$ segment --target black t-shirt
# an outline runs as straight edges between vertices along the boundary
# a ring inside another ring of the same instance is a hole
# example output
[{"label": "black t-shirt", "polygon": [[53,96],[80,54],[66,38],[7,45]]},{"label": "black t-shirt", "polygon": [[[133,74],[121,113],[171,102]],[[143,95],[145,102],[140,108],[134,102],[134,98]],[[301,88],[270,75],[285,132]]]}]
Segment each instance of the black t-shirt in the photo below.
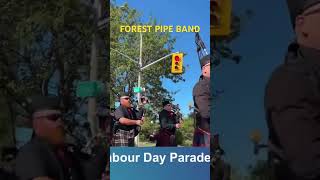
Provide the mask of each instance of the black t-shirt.
[{"label": "black t-shirt", "polygon": [[22,148],[18,154],[16,161],[16,174],[20,180],[30,180],[37,177],[48,177],[54,179],[64,179],[64,171],[54,152],[50,146],[46,143],[38,138],[35,138],[32,140]]},{"label": "black t-shirt", "polygon": [[169,131],[174,133],[176,129],[175,125],[176,125],[177,122],[178,124],[178,121],[175,114],[173,113],[175,112],[170,112],[166,110],[162,110],[159,114],[160,127],[163,129],[169,130]]},{"label": "black t-shirt", "polygon": [[[122,106],[119,106],[115,111],[115,120],[118,121],[119,121],[120,118],[127,118],[133,120],[138,120],[137,115],[135,110],[131,108],[129,109]],[[136,128],[136,125],[130,125],[132,126],[124,125],[119,122],[118,128],[124,130],[129,131]]]},{"label": "black t-shirt", "polygon": [[96,148],[95,156],[86,156],[85,158],[83,154],[75,149],[72,151],[65,147],[61,148],[55,148],[39,138],[36,137],[33,139],[21,149],[17,157],[16,162],[16,174],[19,180],[30,180],[37,177],[48,177],[55,180],[68,180],[72,178],[73,180],[98,179],[101,177],[102,173],[105,169],[106,165],[106,160],[108,156],[107,150],[104,148]]},{"label": "black t-shirt", "polygon": [[203,130],[210,131],[210,120],[211,102],[211,98],[210,83],[210,79],[206,78],[202,78],[194,87],[193,92],[193,96],[194,102],[198,112],[196,117],[197,121],[196,122],[196,126],[203,129]]},{"label": "black t-shirt", "polygon": [[[319,59],[320,55],[320,51],[311,48],[299,47],[296,55],[287,56],[286,63],[277,68],[273,73],[266,87],[265,98],[266,119],[268,124],[269,134],[270,141],[278,148],[283,151],[282,155],[270,147],[269,149],[274,156],[282,156],[283,166],[277,166],[276,170],[283,174],[286,172],[297,178],[289,177],[285,179],[299,180],[308,179],[320,179],[320,123],[319,119],[320,115],[320,63]],[[311,177],[318,177],[316,178],[309,178]]]}]

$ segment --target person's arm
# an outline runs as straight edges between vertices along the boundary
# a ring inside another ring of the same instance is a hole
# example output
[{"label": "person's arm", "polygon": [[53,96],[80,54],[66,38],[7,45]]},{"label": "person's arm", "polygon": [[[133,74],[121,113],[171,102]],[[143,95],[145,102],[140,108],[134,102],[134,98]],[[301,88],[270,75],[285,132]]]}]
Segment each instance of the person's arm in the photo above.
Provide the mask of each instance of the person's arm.
[{"label": "person's arm", "polygon": [[270,123],[275,132],[282,147],[283,152],[291,170],[297,175],[301,177],[313,179],[312,177],[320,177],[320,99],[315,94],[316,86],[308,79],[299,74],[291,74],[276,76],[272,79],[267,87],[266,96],[266,106]]},{"label": "person's arm", "polygon": [[138,125],[139,123],[139,121],[135,120],[134,120],[127,118],[124,117],[124,113],[122,112],[120,108],[118,108],[117,110],[116,108],[115,115],[116,120],[118,120],[120,124],[125,125],[129,125],[127,126],[134,125]]},{"label": "person's arm", "polygon": [[140,123],[138,123],[142,120],[133,120],[126,118],[123,117],[119,119],[119,122],[124,125],[140,125]]}]

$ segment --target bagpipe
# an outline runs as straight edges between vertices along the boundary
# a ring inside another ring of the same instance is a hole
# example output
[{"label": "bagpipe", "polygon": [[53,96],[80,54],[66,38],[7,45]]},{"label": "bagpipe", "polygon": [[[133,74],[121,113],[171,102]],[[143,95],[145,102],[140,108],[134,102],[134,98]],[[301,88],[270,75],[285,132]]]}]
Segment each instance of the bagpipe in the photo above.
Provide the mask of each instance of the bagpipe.
[{"label": "bagpipe", "polygon": [[196,50],[198,55],[199,61],[205,56],[210,54],[208,53],[205,45],[201,38],[199,33],[197,31],[195,35]]},{"label": "bagpipe", "polygon": [[172,110],[176,117],[176,123],[180,123],[183,119],[182,114],[180,111],[180,109],[179,104],[174,105],[173,103],[172,108]]}]

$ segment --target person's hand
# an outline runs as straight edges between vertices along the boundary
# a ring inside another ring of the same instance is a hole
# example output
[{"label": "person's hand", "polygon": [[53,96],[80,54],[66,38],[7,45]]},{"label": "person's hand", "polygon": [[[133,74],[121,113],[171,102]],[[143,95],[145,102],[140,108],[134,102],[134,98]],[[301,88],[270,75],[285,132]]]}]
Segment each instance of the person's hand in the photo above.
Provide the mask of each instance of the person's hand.
[{"label": "person's hand", "polygon": [[144,115],[141,119],[142,122],[143,120],[143,123],[145,119]]},{"label": "person's hand", "polygon": [[181,124],[179,123],[178,123],[174,126],[178,129],[181,128]]},{"label": "person's hand", "polygon": [[143,101],[142,104],[144,105],[148,103],[147,101]]},{"label": "person's hand", "polygon": [[136,120],[136,125],[140,126],[143,125],[143,121],[141,120]]}]

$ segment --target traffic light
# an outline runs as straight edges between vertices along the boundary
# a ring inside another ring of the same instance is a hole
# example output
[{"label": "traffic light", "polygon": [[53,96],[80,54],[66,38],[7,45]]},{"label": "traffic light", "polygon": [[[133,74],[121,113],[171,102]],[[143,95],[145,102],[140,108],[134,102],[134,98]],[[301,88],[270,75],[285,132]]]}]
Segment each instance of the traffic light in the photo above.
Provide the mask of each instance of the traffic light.
[{"label": "traffic light", "polygon": [[210,5],[210,32],[211,36],[228,36],[231,32],[231,14],[232,4],[232,0],[210,0],[211,4]]},{"label": "traffic light", "polygon": [[183,53],[176,53],[172,55],[172,60],[171,73],[175,74],[179,74],[183,72]]}]

